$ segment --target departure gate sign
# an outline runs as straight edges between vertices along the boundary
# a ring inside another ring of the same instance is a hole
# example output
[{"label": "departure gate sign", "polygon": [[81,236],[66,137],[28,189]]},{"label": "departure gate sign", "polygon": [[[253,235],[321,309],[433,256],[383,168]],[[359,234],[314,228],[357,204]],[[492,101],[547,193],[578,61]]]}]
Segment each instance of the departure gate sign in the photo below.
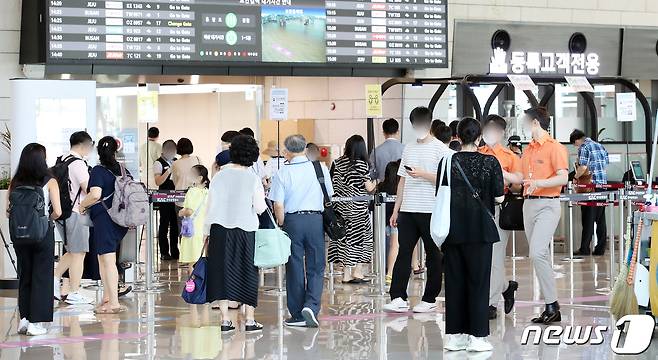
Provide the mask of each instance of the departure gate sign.
[{"label": "departure gate sign", "polygon": [[378,64],[390,67],[447,67],[447,0],[201,0],[101,1],[79,0],[48,0],[47,47],[47,63],[128,63],[137,62],[156,63],[179,62],[293,64]]}]

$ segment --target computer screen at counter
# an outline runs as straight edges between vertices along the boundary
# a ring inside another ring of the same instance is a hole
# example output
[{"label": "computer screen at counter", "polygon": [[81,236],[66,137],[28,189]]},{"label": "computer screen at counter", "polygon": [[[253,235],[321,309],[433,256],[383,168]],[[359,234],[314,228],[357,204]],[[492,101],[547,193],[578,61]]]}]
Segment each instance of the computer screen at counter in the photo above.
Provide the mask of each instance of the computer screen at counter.
[{"label": "computer screen at counter", "polygon": [[297,66],[330,64],[360,66],[372,65],[404,68],[415,67],[447,67],[447,0],[373,0],[369,1],[327,0],[174,0],[125,1],[47,0],[46,48],[46,62],[51,64],[84,63],[110,64],[115,63],[176,63],[195,62],[219,64],[246,63],[269,65],[287,64]]}]

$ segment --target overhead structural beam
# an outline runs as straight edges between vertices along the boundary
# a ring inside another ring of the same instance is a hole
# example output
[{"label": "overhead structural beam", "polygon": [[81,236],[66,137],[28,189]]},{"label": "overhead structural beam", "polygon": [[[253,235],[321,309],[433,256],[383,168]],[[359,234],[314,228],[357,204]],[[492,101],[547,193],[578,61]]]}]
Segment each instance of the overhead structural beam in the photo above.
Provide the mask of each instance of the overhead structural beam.
[{"label": "overhead structural beam", "polygon": [[546,107],[553,96],[555,92],[555,85],[551,84],[547,84],[549,85],[545,86],[546,92],[542,97],[542,98],[539,103],[539,107],[540,106]]},{"label": "overhead structural beam", "polygon": [[485,105],[483,112],[483,117],[486,118],[489,114],[490,109],[494,101],[497,99],[501,92],[506,86],[505,84],[498,84],[489,97]]},{"label": "overhead structural beam", "polygon": [[[434,78],[393,78],[388,80],[382,84],[382,94],[392,87],[398,85],[411,84],[419,86],[426,85],[457,84],[510,84],[509,79],[504,75],[469,75],[464,77]],[[652,133],[653,126],[652,122],[651,109],[647,99],[634,83],[624,78],[616,77],[593,77],[587,79],[591,84],[596,85],[601,84],[614,85],[618,84],[623,86],[628,90],[634,92],[642,107],[645,119],[645,139],[647,158],[647,169],[651,165]],[[566,82],[564,78],[559,76],[551,77],[531,76],[531,79],[538,85],[549,85],[562,84]],[[540,104],[547,104],[554,92],[554,88],[550,95],[546,94],[542,97]],[[471,90],[468,96],[474,99],[473,104],[478,108],[476,111],[476,117],[480,106]],[[466,86],[464,88],[470,90],[470,87]]]},{"label": "overhead structural beam", "polygon": [[475,116],[475,117],[478,121],[482,121],[482,111],[478,100],[476,96],[468,83],[463,83],[461,84],[465,95],[468,97],[471,103],[474,110]]},{"label": "overhead structural beam", "polygon": [[532,91],[528,90],[523,90],[524,93],[528,99],[532,107],[536,107],[540,104],[539,103],[537,99]]},{"label": "overhead structural beam", "polygon": [[434,111],[434,110],[439,100],[447,88],[448,88],[449,84],[441,84],[430,100],[428,107],[428,108],[433,115]]},{"label": "overhead structural beam", "polygon": [[598,114],[594,100],[593,96],[588,92],[578,92],[585,102],[587,111],[587,116],[589,119],[591,130],[591,138],[596,141],[598,141]]}]

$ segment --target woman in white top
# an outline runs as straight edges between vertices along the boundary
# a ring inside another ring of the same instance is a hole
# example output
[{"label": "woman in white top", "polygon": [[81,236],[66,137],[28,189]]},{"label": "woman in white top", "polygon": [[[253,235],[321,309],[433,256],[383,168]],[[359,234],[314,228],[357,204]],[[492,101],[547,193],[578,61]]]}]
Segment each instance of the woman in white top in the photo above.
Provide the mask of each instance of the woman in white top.
[{"label": "woman in white top", "polygon": [[259,215],[267,209],[262,181],[251,168],[259,154],[258,145],[253,137],[242,135],[233,139],[230,149],[231,163],[223,167],[212,179],[210,185],[204,230],[204,235],[208,236],[207,302],[219,301],[222,318],[221,329],[224,334],[234,332],[235,328],[229,318],[229,300],[244,304],[246,317],[245,332],[249,333],[262,331],[263,326],[254,320],[254,309],[257,305],[258,289],[258,269],[254,265],[255,233],[259,226]]},{"label": "woman in white top", "polygon": [[[52,221],[44,239],[32,239],[28,242],[23,239],[14,239],[11,233],[17,259],[19,284],[18,301],[19,311],[21,319],[18,326],[18,333],[22,335],[36,336],[46,334],[47,330],[41,324],[53,322],[53,297],[54,285],[52,280],[54,275],[54,228]],[[51,175],[46,162],[46,149],[42,144],[32,143],[25,146],[21,154],[19,164],[10,184],[8,194],[9,198],[7,212],[11,220],[12,203],[12,192],[16,191],[16,203],[25,196],[18,195],[22,193],[27,195],[30,189],[20,187],[30,187],[40,189],[36,192],[43,192],[44,215],[50,214],[50,220],[57,220],[62,214],[58,183]]]}]

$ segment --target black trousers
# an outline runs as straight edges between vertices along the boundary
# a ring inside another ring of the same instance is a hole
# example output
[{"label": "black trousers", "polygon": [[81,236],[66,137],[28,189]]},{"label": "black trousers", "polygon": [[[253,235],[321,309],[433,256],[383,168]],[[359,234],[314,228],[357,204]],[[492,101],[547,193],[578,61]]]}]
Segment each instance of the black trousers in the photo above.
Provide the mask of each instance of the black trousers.
[{"label": "black trousers", "polygon": [[399,251],[394,266],[390,294],[391,299],[400,298],[407,300],[407,288],[411,271],[413,251],[420,237],[423,241],[426,257],[427,278],[426,282],[425,291],[422,300],[429,303],[434,303],[441,290],[442,282],[442,256],[440,251],[432,239],[430,233],[430,222],[431,214],[400,212],[397,220],[398,226],[398,233]]},{"label": "black trousers", "polygon": [[31,323],[48,322],[53,322],[53,295],[54,291],[53,287],[54,267],[54,227],[51,227],[45,239],[36,244],[30,245],[14,245],[17,259],[17,266],[19,282],[18,302],[20,317],[25,318]]},{"label": "black trousers", "polygon": [[606,207],[597,207],[581,206],[582,224],[582,234],[580,250],[583,253],[590,253],[590,246],[594,232],[594,224],[596,223],[597,227],[596,232],[598,242],[594,252],[604,252],[606,247],[607,239],[607,230],[605,213]]},{"label": "black trousers", "polygon": [[469,243],[467,244],[443,244],[445,267],[445,310],[446,334],[467,334],[479,337],[489,336],[489,324],[488,315],[490,280],[492,253],[492,243]]},{"label": "black trousers", "polygon": [[171,203],[160,203],[158,207],[160,215],[158,233],[158,237],[160,253],[161,256],[171,256],[174,258],[179,258],[179,251],[178,247],[179,231],[178,218],[175,204]]}]

